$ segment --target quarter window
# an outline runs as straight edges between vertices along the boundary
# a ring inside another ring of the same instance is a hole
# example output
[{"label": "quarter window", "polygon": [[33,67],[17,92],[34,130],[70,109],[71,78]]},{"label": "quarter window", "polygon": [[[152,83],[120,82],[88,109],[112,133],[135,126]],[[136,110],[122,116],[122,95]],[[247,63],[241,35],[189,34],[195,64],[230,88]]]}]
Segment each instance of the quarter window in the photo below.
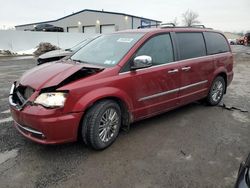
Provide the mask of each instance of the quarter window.
[{"label": "quarter window", "polygon": [[209,32],[205,32],[205,38],[207,46],[207,51],[209,55],[220,53],[227,52],[229,51],[229,46],[225,38],[219,33]]},{"label": "quarter window", "polygon": [[206,54],[206,48],[204,40],[203,35],[202,33],[176,33],[177,37],[177,40],[179,48],[180,54],[180,58],[181,60],[198,57],[205,56]]},{"label": "quarter window", "polygon": [[135,57],[142,55],[146,55],[151,56],[153,63],[153,65],[158,65],[168,63],[173,61],[173,51],[171,39],[169,34],[163,34],[154,37],[150,39],[140,48]]}]

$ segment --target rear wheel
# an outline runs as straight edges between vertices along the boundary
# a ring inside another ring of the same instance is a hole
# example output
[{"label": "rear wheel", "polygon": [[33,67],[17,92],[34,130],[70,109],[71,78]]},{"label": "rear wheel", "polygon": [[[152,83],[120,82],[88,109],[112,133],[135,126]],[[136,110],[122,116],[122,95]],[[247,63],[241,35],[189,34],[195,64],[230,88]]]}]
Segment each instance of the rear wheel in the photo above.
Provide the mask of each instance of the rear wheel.
[{"label": "rear wheel", "polygon": [[207,97],[207,101],[209,105],[214,106],[218,104],[219,104],[222,99],[225,92],[225,89],[226,87],[224,78],[220,76],[217,76],[214,80],[210,89],[209,93]]},{"label": "rear wheel", "polygon": [[99,150],[103,149],[109,146],[114,142],[118,135],[121,124],[121,112],[120,108],[118,104],[112,100],[104,100],[95,104],[85,115],[82,125],[82,136],[85,143],[85,144],[94,149]]}]

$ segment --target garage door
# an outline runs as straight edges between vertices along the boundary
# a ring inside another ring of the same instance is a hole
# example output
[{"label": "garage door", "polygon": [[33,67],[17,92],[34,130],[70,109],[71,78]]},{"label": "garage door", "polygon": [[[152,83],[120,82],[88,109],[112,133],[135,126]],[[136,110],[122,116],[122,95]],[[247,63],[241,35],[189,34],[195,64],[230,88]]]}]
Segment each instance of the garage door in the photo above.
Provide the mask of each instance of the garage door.
[{"label": "garage door", "polygon": [[115,32],[115,25],[101,25],[101,33],[110,33]]},{"label": "garage door", "polygon": [[94,26],[84,26],[83,29],[84,34],[95,34],[96,32],[96,27]]},{"label": "garage door", "polygon": [[68,32],[73,33],[78,33],[79,32],[79,28],[77,27],[68,27],[67,30]]}]

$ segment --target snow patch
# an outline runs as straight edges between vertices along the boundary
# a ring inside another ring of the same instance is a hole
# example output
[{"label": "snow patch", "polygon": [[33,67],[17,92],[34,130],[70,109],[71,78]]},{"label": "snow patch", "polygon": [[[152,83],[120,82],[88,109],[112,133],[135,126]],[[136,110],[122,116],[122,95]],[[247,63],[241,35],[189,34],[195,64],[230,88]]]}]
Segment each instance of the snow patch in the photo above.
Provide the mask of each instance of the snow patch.
[{"label": "snow patch", "polygon": [[7,117],[9,118],[0,119],[0,123],[4,123],[9,122],[13,120],[12,117]]},{"label": "snow patch", "polygon": [[10,113],[10,110],[9,109],[1,112],[2,114],[6,114]]},{"label": "snow patch", "polygon": [[18,55],[33,55],[33,53],[38,49],[36,48],[31,48],[33,49],[25,50],[24,50],[16,52]]}]

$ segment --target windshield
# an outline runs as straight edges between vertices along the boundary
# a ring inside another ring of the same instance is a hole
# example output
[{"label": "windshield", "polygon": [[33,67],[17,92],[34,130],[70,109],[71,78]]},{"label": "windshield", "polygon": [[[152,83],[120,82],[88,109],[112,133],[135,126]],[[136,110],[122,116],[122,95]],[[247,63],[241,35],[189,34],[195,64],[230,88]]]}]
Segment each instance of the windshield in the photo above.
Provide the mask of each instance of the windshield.
[{"label": "windshield", "polygon": [[104,66],[109,67],[116,65],[122,58],[131,48],[144,34],[140,33],[136,33],[124,34],[117,33],[115,34],[103,35],[92,41],[82,48],[71,57],[71,59],[77,61],[87,63],[95,64]]},{"label": "windshield", "polygon": [[87,44],[89,42],[92,40],[94,40],[94,38],[89,38],[87,39],[86,39],[79,43],[69,49],[66,49],[71,51],[73,52],[76,52],[77,51]]}]

